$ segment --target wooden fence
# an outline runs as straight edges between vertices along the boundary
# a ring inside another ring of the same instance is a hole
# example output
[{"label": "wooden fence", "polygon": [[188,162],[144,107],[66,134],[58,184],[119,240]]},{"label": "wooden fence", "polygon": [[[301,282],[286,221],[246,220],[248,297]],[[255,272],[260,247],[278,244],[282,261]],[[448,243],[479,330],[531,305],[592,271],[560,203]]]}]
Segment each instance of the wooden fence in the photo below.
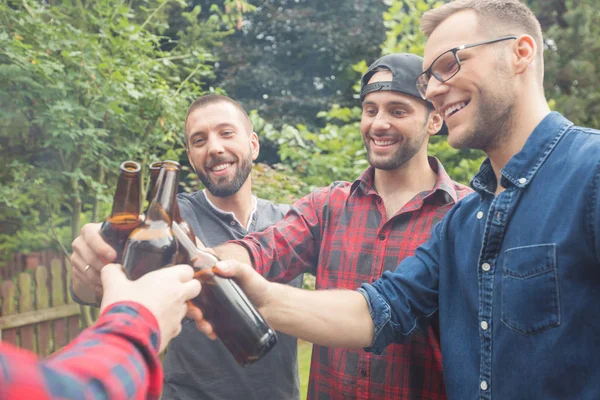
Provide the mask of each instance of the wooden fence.
[{"label": "wooden fence", "polygon": [[50,252],[44,252],[31,255],[16,254],[4,265],[0,265],[1,276],[0,291],[1,304],[0,325],[0,338],[4,341],[35,352],[41,356],[45,356],[62,347],[77,336],[80,331],[80,306],[71,299],[68,289],[70,280],[70,266],[63,256],[59,256]]}]

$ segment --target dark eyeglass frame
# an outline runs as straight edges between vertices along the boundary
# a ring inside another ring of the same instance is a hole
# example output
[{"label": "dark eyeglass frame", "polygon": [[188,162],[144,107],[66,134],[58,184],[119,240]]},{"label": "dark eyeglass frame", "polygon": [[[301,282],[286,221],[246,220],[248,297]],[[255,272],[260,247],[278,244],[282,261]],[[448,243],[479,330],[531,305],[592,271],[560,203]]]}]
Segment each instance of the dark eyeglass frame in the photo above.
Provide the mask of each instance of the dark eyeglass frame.
[{"label": "dark eyeglass frame", "polygon": [[[483,45],[508,40],[517,39],[517,36],[511,35],[489,40],[459,46],[446,51],[441,54],[431,63],[429,67],[418,76],[416,80],[416,87],[423,100],[426,100],[426,94],[428,83],[432,76],[436,78],[439,82],[444,83],[456,75],[461,70],[461,63],[457,53],[458,51]],[[457,70],[448,77],[444,79],[442,76],[433,72],[432,68],[439,59],[448,53],[452,53],[456,61],[458,67]]]}]

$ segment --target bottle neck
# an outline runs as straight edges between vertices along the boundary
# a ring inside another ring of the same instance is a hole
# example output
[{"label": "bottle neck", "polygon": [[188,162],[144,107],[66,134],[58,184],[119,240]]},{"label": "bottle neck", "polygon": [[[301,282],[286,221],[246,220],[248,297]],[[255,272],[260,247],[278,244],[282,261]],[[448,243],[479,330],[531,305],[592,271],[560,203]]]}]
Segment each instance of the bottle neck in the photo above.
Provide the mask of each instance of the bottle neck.
[{"label": "bottle neck", "polygon": [[158,177],[156,190],[148,211],[148,219],[152,221],[157,221],[162,220],[170,224],[175,217],[176,199],[179,170],[172,168],[167,168],[163,167]]},{"label": "bottle neck", "polygon": [[124,215],[133,215],[137,219],[140,213],[141,206],[140,201],[140,187],[141,183],[140,178],[140,170],[134,171],[126,170],[122,168],[118,179],[117,186],[113,202],[111,217],[114,218]]}]

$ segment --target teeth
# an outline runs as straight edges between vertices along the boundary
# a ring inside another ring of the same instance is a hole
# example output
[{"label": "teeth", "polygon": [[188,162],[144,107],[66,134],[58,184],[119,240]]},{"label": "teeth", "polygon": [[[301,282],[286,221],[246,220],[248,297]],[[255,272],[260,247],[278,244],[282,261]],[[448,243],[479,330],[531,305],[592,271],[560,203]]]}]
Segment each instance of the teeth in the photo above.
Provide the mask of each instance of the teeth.
[{"label": "teeth", "polygon": [[232,164],[230,163],[226,163],[224,164],[220,164],[211,168],[212,171],[219,171],[223,170],[227,168]]},{"label": "teeth", "polygon": [[374,143],[378,146],[388,146],[396,142],[394,141],[382,141],[374,139]]},{"label": "teeth", "polygon": [[462,108],[466,107],[467,103],[466,102],[463,102],[452,105],[445,110],[444,117],[446,118],[448,117],[457,111],[461,110]]}]

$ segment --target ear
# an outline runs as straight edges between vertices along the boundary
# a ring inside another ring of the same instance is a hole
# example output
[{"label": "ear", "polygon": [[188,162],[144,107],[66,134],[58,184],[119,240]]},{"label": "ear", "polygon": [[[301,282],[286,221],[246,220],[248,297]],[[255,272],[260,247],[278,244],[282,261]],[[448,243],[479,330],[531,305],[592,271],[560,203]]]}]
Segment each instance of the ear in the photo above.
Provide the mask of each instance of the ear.
[{"label": "ear", "polygon": [[516,74],[522,74],[526,72],[530,65],[531,65],[535,62],[537,47],[535,40],[529,35],[525,34],[517,38],[513,48],[513,55],[515,71]]},{"label": "ear", "polygon": [[434,110],[432,110],[429,114],[428,120],[427,133],[428,135],[432,136],[438,133],[441,129],[443,125],[443,119],[438,111]]},{"label": "ear", "polygon": [[252,156],[252,160],[255,161],[258,157],[260,149],[260,145],[258,137],[258,135],[253,131],[251,135],[251,142]]},{"label": "ear", "polygon": [[188,158],[189,163],[194,172],[198,172],[196,170],[196,168],[190,153],[190,150],[189,145],[186,149],[186,153]]}]

